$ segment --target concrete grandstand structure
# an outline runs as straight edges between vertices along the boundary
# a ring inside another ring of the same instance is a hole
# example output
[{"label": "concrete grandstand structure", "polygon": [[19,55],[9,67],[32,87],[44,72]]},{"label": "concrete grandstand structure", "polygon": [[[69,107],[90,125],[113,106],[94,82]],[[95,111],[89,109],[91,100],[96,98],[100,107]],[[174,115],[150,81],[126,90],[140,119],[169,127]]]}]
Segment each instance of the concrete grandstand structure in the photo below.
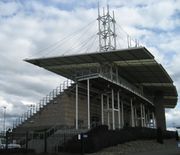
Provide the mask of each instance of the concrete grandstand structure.
[{"label": "concrete grandstand structure", "polygon": [[[71,126],[77,129],[81,127],[90,129],[93,124],[106,124],[112,129],[121,128],[124,126],[140,126],[145,127],[156,126],[164,129],[166,128],[165,117],[165,108],[171,108],[175,107],[177,100],[177,94],[176,89],[171,79],[162,66],[155,61],[153,55],[144,47],[139,47],[135,48],[131,48],[122,50],[117,50],[109,52],[94,53],[78,55],[64,56],[60,57],[26,60],[31,63],[49,70],[74,81],[73,85],[68,88],[61,97],[62,101],[56,100],[57,104],[53,104],[55,109],[60,114],[53,117],[48,117],[47,120],[46,124],[51,123],[48,119],[53,118],[55,124]],[[56,114],[52,111],[48,113],[52,115]],[[60,108],[57,110],[56,106]]]},{"label": "concrete grandstand structure", "polygon": [[[68,79],[61,85],[55,89],[41,101],[38,108],[30,112],[26,119],[20,118],[18,123],[15,123],[14,130],[19,131],[40,130],[52,128],[53,126],[57,126],[58,128],[85,129],[90,129],[95,126],[104,124],[108,125],[109,129],[120,129],[126,126],[138,127],[136,126],[157,128],[159,127],[164,130],[166,129],[165,115],[165,108],[174,108],[177,103],[177,92],[172,80],[162,65],[157,62],[152,54],[144,46],[138,46],[121,49],[116,49],[115,30],[115,19],[109,15],[109,10],[107,14],[108,15],[98,16],[99,26],[99,36],[100,48],[99,52],[52,57],[47,58],[27,59],[25,61],[55,73]],[[108,28],[103,31],[100,30],[101,21],[104,25],[106,21]],[[112,22],[113,30],[110,30],[110,21]]]}]

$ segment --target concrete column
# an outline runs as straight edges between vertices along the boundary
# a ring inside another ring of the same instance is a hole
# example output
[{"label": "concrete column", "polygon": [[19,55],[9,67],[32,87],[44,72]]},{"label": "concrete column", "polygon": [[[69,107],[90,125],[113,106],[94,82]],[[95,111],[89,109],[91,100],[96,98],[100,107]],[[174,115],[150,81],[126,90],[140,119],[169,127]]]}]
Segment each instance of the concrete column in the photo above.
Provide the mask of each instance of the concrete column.
[{"label": "concrete column", "polygon": [[75,111],[76,119],[75,117],[76,126],[76,130],[78,130],[78,83],[76,83],[76,106]]},{"label": "concrete column", "polygon": [[117,93],[117,97],[118,111],[118,127],[120,130],[121,126],[121,114],[120,103],[119,90]]},{"label": "concrete column", "polygon": [[103,126],[104,124],[104,98],[102,97],[104,97],[102,93],[101,95],[101,122]]},{"label": "concrete column", "polygon": [[135,126],[134,121],[134,113],[133,100],[132,99],[130,100],[131,104],[130,102],[131,106],[131,126],[134,127]]},{"label": "concrete column", "polygon": [[155,110],[155,114],[156,124],[157,128],[161,128],[162,130],[166,130],[166,126],[165,113],[165,109],[163,103],[163,96],[162,92],[157,92],[154,100]]},{"label": "concrete column", "polygon": [[124,105],[122,104],[124,104],[122,100],[121,101],[121,113],[122,117],[121,115],[122,122],[121,123],[123,129],[124,126]]},{"label": "concrete column", "polygon": [[115,121],[114,108],[114,90],[112,88],[112,129],[115,130]]},{"label": "concrete column", "polygon": [[89,78],[87,81],[87,98],[88,112],[87,111],[88,118],[88,129],[90,129],[90,93],[89,82]]}]

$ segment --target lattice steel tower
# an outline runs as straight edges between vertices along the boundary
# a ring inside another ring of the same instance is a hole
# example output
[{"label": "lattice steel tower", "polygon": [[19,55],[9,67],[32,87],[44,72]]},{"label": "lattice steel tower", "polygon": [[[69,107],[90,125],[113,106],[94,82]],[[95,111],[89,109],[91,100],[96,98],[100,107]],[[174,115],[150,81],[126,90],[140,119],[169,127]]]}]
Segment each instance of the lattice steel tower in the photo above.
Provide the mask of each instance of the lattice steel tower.
[{"label": "lattice steel tower", "polygon": [[100,14],[99,4],[98,6],[98,19],[97,17],[98,22],[99,32],[98,31],[99,39],[99,52],[109,51],[117,49],[116,48],[116,38],[117,36],[115,30],[115,23],[116,23],[114,15],[114,10],[113,12],[113,16],[110,15],[109,11],[109,7],[107,4],[107,13],[105,13],[105,9],[103,7],[103,15]]}]

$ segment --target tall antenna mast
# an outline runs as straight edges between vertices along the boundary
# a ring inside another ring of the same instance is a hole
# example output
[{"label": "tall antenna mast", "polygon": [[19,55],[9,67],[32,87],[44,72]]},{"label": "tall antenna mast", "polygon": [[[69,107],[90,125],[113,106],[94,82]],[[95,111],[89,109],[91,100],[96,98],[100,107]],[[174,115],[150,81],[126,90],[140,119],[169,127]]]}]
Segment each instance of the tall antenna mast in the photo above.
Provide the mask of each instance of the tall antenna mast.
[{"label": "tall antenna mast", "polygon": [[99,4],[98,2],[98,16],[97,21],[98,19],[98,23],[99,33],[98,31],[99,39],[99,52],[104,52],[114,50],[116,50],[116,38],[117,36],[115,32],[115,26],[116,20],[115,22],[114,10],[113,12],[113,16],[110,15],[109,10],[109,5],[107,5],[107,9],[105,14],[105,10],[103,7],[103,12],[102,16],[100,13]]}]

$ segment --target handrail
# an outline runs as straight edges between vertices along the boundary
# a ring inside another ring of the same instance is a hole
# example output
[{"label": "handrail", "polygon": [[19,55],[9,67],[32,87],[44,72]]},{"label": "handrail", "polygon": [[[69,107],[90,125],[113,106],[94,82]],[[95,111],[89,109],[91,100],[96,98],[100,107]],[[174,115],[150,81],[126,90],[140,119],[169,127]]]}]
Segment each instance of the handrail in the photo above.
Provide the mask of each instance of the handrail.
[{"label": "handrail", "polygon": [[[50,92],[49,94],[44,97],[37,103],[35,105],[33,108],[34,109],[28,109],[27,112],[26,112],[17,118],[13,122],[13,128],[16,128],[21,125],[29,119],[35,115],[40,111],[46,106],[51,103],[52,100],[62,93],[71,86],[74,82],[74,81],[68,79],[62,83],[57,87]],[[30,115],[29,113],[30,111]]]}]

